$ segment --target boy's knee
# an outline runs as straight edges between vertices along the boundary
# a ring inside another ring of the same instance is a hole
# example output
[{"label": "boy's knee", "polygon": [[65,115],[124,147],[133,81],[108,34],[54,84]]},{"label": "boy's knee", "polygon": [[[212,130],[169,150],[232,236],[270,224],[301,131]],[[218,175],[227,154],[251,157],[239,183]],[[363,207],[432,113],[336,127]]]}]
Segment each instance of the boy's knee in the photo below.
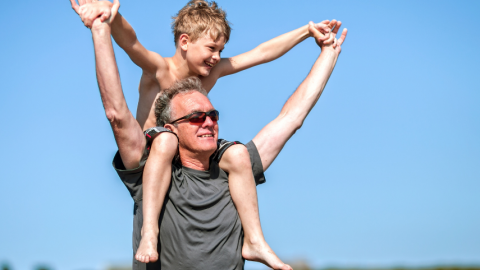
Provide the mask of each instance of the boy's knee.
[{"label": "boy's knee", "polygon": [[246,166],[251,167],[250,156],[248,151],[246,147],[242,144],[237,144],[232,146],[231,146],[227,149],[223,155],[222,159],[226,159],[231,162],[236,164],[236,166]]},{"label": "boy's knee", "polygon": [[169,132],[162,132],[162,133],[155,137],[152,142],[151,148],[151,152],[155,152],[157,153],[175,155],[178,147],[178,141],[177,137],[173,134]]}]

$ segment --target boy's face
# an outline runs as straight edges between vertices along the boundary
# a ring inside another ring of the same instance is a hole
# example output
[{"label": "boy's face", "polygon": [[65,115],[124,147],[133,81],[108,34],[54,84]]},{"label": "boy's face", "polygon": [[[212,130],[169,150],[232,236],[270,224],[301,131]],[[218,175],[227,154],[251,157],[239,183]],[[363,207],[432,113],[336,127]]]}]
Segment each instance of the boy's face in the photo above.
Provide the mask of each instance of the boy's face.
[{"label": "boy's face", "polygon": [[216,41],[212,39],[209,34],[203,35],[193,42],[189,42],[186,51],[186,59],[188,67],[191,72],[201,76],[205,77],[209,75],[211,70],[220,60],[220,54],[224,47],[225,43],[225,39],[223,35],[219,36]]}]

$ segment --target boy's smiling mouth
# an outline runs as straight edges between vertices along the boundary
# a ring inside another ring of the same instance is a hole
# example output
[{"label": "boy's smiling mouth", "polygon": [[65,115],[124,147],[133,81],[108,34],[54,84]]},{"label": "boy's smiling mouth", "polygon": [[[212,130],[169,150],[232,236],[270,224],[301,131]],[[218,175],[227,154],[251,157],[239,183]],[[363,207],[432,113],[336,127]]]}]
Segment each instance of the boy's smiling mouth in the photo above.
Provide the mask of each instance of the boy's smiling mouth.
[{"label": "boy's smiling mouth", "polygon": [[211,63],[211,62],[204,61],[205,64],[210,67],[214,67],[215,65],[215,63]]}]

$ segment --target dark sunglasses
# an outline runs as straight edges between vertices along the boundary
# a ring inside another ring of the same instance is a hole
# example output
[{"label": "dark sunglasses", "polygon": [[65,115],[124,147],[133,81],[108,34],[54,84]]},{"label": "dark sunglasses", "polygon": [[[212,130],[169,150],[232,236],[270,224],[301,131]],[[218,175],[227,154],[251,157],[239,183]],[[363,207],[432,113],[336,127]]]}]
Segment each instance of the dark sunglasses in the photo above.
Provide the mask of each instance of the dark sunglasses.
[{"label": "dark sunglasses", "polygon": [[203,123],[206,119],[206,117],[208,117],[214,122],[218,121],[219,119],[219,112],[216,110],[210,110],[212,111],[204,112],[195,112],[185,116],[177,119],[171,122],[170,123],[170,124],[174,124],[174,123],[184,119],[187,119],[190,123],[194,123],[198,124],[199,123]]}]

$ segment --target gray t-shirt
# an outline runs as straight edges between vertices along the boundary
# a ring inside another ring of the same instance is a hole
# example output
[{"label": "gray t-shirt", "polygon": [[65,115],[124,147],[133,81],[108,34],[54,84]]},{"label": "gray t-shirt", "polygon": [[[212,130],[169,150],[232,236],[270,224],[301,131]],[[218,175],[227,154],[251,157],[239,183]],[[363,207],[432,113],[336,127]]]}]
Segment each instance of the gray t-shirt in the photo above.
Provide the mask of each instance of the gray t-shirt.
[{"label": "gray t-shirt", "polygon": [[[141,264],[134,259],[133,269],[162,269],[166,270],[175,269],[243,269],[244,263],[241,253],[243,242],[243,232],[239,217],[230,195],[228,181],[228,176],[218,165],[220,155],[214,154],[210,161],[210,169],[206,171],[200,171],[182,166],[180,162],[173,162],[172,167],[172,181],[163,206],[159,221],[160,239],[158,249],[160,257],[158,263]],[[142,159],[139,168],[126,171],[118,151],[113,162],[114,167],[122,180],[129,190],[135,202],[134,212],[133,249],[135,253],[138,248],[141,237],[140,233],[143,220],[141,190],[143,170],[146,158]],[[265,182],[261,160],[255,145],[252,140],[246,146],[250,154],[254,176],[257,185]]]}]

